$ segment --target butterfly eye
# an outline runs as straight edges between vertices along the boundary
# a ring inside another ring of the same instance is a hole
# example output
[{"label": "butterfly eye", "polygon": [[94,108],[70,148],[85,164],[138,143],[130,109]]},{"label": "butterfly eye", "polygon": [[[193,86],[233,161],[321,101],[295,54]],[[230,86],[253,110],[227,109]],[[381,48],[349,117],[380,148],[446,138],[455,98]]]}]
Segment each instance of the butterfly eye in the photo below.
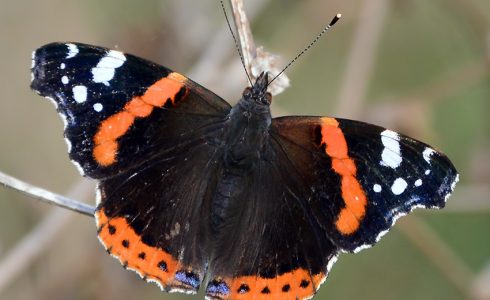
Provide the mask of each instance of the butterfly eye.
[{"label": "butterfly eye", "polygon": [[272,101],[272,97],[271,93],[267,92],[265,95],[264,99],[265,99],[270,105]]},{"label": "butterfly eye", "polygon": [[251,91],[252,91],[251,87],[246,87],[243,92],[244,93],[242,93],[244,97],[250,97],[251,95]]}]

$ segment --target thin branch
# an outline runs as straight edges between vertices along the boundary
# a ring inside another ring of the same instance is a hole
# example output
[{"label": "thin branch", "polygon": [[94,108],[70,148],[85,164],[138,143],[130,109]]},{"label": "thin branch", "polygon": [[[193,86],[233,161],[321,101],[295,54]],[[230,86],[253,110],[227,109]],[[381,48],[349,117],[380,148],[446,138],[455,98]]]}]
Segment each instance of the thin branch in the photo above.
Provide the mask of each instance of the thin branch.
[{"label": "thin branch", "polygon": [[0,184],[2,184],[6,187],[19,191],[43,202],[61,207],[70,210],[89,216],[94,217],[95,208],[92,206],[66,197],[35,186],[28,183],[15,178],[0,171]]},{"label": "thin branch", "polygon": [[[243,67],[248,79],[250,86],[254,85],[253,84],[250,74],[249,68],[247,68],[247,64],[245,63],[245,59],[243,54],[241,48],[239,41],[237,41],[236,37],[230,23],[228,16],[223,0],[221,0],[221,6],[228,26],[230,31],[230,33],[232,36],[238,53]],[[236,19],[234,19],[235,21],[236,23]]]},{"label": "thin branch", "polygon": [[244,61],[245,66],[249,74],[251,74],[251,66],[252,62],[257,56],[257,49],[253,37],[248,19],[244,10],[243,1],[241,0],[230,0],[230,4],[232,8],[235,26],[237,31],[238,38],[240,46]]},{"label": "thin branch", "polygon": [[234,18],[233,18],[237,32],[241,55],[248,76],[252,81],[258,77],[263,71],[267,71],[270,75],[269,79],[273,78],[268,86],[268,90],[272,95],[276,95],[284,91],[289,85],[289,78],[284,74],[278,75],[282,72],[283,68],[279,68],[278,65],[279,57],[264,50],[263,47],[256,47],[251,30],[250,24],[244,9],[243,0],[229,0],[232,8]]},{"label": "thin branch", "polygon": [[[212,78],[218,78],[222,81],[223,78],[227,78],[221,73],[222,69],[218,67],[232,51],[233,46],[229,41],[229,29],[224,25],[212,38],[210,38],[206,48],[200,53],[202,53],[198,59],[197,62],[187,74],[192,79],[198,79],[201,84],[205,86],[212,83]],[[254,19],[270,0],[260,0],[258,1],[251,1],[248,7],[248,13],[249,19]]]}]

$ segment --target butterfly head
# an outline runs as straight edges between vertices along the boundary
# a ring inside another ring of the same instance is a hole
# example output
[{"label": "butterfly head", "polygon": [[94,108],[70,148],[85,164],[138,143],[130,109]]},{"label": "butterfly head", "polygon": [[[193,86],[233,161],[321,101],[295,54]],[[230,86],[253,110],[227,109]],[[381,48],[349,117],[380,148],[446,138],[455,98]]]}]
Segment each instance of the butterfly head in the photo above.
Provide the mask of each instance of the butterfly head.
[{"label": "butterfly head", "polygon": [[243,98],[246,99],[251,100],[259,104],[266,105],[270,105],[271,101],[272,101],[272,97],[271,93],[267,92],[267,88],[269,83],[268,78],[268,72],[262,72],[257,79],[255,83],[252,87],[248,87],[244,90],[243,94]]}]

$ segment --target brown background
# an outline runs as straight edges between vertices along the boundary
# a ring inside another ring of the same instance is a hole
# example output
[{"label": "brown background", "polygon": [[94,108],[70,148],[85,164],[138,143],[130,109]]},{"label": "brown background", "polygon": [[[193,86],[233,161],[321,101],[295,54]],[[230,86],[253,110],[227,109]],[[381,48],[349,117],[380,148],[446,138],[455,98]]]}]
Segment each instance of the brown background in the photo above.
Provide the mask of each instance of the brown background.
[{"label": "brown background", "polygon": [[[356,255],[343,254],[316,299],[488,299],[490,283],[490,136],[489,132],[490,94],[489,78],[490,44],[490,3],[486,0],[352,0],[311,0],[305,1],[272,0],[268,1],[245,1],[247,10],[259,9],[254,15],[253,28],[256,42],[282,57],[284,64],[310,41],[335,13],[343,12],[343,20],[288,71],[292,84],[284,93],[274,98],[274,114],[330,115],[355,118],[398,130],[444,150],[461,172],[461,181],[445,210],[438,212],[418,212],[398,222],[398,226],[375,247]],[[191,77],[230,101],[235,103],[246,83],[218,2],[209,0],[142,1],[116,0],[97,1],[25,0],[13,1],[1,0],[0,8],[0,170],[64,195],[81,179],[68,159],[62,136],[62,123],[51,104],[29,91],[31,52],[43,44],[54,41],[80,41],[119,49],[151,59]],[[93,219],[65,211],[60,211],[12,191],[0,188],[0,299],[202,299],[202,295],[188,296],[162,294],[156,286],[142,282],[134,273],[126,271],[103,251],[96,238]],[[71,192],[71,196],[93,204],[93,193],[90,187]]]}]

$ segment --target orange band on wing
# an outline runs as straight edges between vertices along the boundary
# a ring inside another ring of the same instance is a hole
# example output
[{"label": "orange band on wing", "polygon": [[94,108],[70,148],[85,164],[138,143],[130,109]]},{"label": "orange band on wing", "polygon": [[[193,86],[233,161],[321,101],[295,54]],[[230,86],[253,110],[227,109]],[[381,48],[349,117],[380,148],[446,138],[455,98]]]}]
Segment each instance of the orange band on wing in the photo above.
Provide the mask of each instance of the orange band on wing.
[{"label": "orange band on wing", "polygon": [[218,299],[247,300],[251,299],[264,300],[288,300],[305,299],[309,298],[315,294],[318,288],[327,276],[323,273],[311,276],[309,272],[303,269],[299,269],[280,275],[275,278],[269,279],[253,276],[247,276],[235,278],[231,280],[224,280],[230,287],[230,294],[226,295],[218,295]]},{"label": "orange band on wing", "polygon": [[170,254],[159,248],[149,246],[144,243],[139,235],[133,230],[124,217],[120,217],[109,219],[102,209],[95,213],[98,228],[101,231],[97,234],[100,240],[111,254],[118,258],[121,263],[127,267],[135,271],[148,281],[155,281],[164,287],[175,287],[183,284],[175,280],[175,274],[182,266]]},{"label": "orange band on wing", "polygon": [[137,96],[132,99],[124,106],[123,110],[110,117],[103,121],[94,137],[94,145],[93,156],[96,162],[105,167],[110,165],[116,162],[116,158],[119,145],[116,141],[127,132],[134,123],[136,118],[143,118],[149,116],[155,107],[162,107],[169,101],[175,105],[176,96],[184,86],[187,79],[183,76],[177,73],[170,73],[168,76],[161,79],[149,87],[142,96]]},{"label": "orange band on wing", "polygon": [[343,234],[352,234],[360,227],[360,221],[364,217],[367,203],[367,199],[364,191],[356,176],[357,170],[353,159],[348,156],[348,148],[346,140],[342,130],[338,127],[339,123],[333,118],[322,118],[321,130],[322,140],[322,144],[326,144],[326,153],[331,157],[333,170],[341,176],[341,185],[342,197],[346,206],[340,212],[337,219],[336,224],[337,229]]}]

